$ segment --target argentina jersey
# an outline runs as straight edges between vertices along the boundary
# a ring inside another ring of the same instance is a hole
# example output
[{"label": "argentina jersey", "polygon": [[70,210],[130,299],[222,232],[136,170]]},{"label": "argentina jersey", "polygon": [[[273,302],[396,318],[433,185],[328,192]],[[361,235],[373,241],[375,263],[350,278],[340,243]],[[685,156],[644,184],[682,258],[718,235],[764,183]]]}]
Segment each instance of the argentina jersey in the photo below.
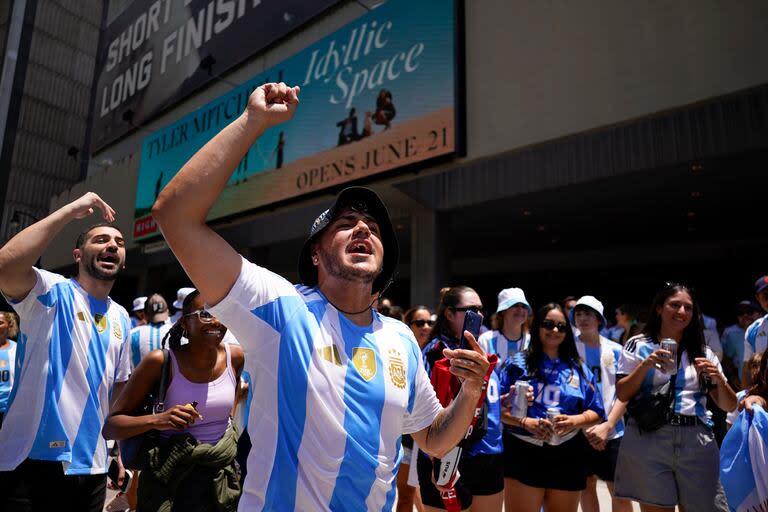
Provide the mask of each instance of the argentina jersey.
[{"label": "argentina jersey", "polygon": [[[580,337],[575,340],[578,353],[593,375],[604,406],[607,418],[616,400],[616,375],[618,367],[618,363],[622,350],[622,346],[600,335],[598,346],[594,347],[583,342]],[[608,439],[614,439],[624,434],[624,424],[623,419],[619,418],[613,431],[609,434]]]},{"label": "argentina jersey", "polygon": [[752,323],[747,329],[745,333],[744,346],[744,353],[743,357],[745,363],[756,354],[765,352],[768,347],[768,322],[765,321],[768,316],[768,314]]},{"label": "argentina jersey", "polygon": [[153,350],[160,349],[162,340],[166,333],[171,329],[172,325],[169,321],[162,323],[152,323],[143,325],[130,330],[129,357],[132,372],[142,359]]},{"label": "argentina jersey", "polygon": [[7,411],[0,434],[0,470],[12,470],[26,458],[62,462],[67,475],[106,474],[107,466],[107,445],[100,432],[106,417],[113,383],[128,380],[129,364],[124,348],[130,324],[127,311],[110,299],[100,300],[89,295],[75,280],[35,268],[36,284],[23,300],[9,302],[20,316],[20,331],[16,352],[16,373]]},{"label": "argentina jersey", "polygon": [[[527,349],[530,341],[530,333],[524,332],[519,340],[509,340],[499,331],[495,330],[485,332],[479,337],[478,342],[486,353],[497,354],[500,361],[506,361],[508,357]],[[498,372],[499,367],[495,368]]]},{"label": "argentina jersey", "polygon": [[12,340],[8,340],[8,345],[4,348],[0,348],[0,413],[6,413],[9,399],[14,380],[16,356],[16,351],[17,343]]},{"label": "argentina jersey", "polygon": [[[711,425],[712,423],[706,416],[706,393],[702,391],[700,387],[698,373],[685,350],[680,357],[680,364],[675,384],[674,413],[690,416],[697,416],[705,423]],[[618,375],[628,375],[653,352],[661,347],[660,345],[644,335],[639,335],[628,340],[622,352],[618,366]],[[658,369],[652,368],[647,372],[641,385],[639,393],[646,395],[659,392],[660,388],[670,380],[670,376]],[[717,357],[709,347],[705,347],[705,358],[717,365],[718,371],[722,372],[722,367]]]},{"label": "argentina jersey", "polygon": [[294,287],[283,278],[243,259],[240,275],[227,297],[209,310],[234,332],[246,355],[245,369],[252,377],[253,409],[249,414],[248,429],[252,439],[259,440],[248,456],[248,468],[260,468],[248,472],[238,510],[392,510],[395,496],[395,475],[401,459],[400,439],[402,434],[420,431],[430,425],[441,409],[423,366],[419,348],[409,328],[400,322],[374,313],[372,324],[362,327],[347,320],[316,288]]}]

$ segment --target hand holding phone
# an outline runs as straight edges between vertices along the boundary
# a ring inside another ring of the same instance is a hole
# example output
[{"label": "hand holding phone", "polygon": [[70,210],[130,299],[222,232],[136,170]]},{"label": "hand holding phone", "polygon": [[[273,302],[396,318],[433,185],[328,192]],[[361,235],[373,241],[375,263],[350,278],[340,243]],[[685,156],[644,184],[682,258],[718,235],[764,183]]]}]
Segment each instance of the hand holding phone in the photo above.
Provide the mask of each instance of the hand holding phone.
[{"label": "hand holding phone", "polygon": [[466,310],[461,336],[461,340],[460,349],[472,350],[468,342],[464,335],[464,331],[469,331],[474,336],[476,340],[479,338],[483,318],[480,314],[470,310]]}]

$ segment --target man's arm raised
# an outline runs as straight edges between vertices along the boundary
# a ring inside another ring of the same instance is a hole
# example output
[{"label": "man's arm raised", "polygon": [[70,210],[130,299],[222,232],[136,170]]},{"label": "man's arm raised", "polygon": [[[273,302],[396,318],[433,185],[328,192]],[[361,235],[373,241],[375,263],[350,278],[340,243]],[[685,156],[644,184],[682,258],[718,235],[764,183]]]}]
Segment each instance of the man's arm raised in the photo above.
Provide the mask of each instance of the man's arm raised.
[{"label": "man's arm raised", "polygon": [[85,218],[90,215],[96,210],[100,210],[105,221],[114,222],[115,211],[95,193],[89,192],[20,232],[0,249],[0,289],[6,296],[18,299],[23,299],[35,285],[35,275],[32,267],[41,256],[52,239],[60,232],[63,227],[73,220]]},{"label": "man's arm raised", "polygon": [[[286,121],[292,117],[298,103],[299,87],[289,87],[283,83],[270,83],[261,86],[252,92],[244,113],[221,131],[191,158],[162,191],[152,209],[152,213],[170,247],[192,281],[209,304],[216,304],[224,298],[236,281],[240,271],[240,257],[227,242],[207,226],[205,221],[209,211],[225,187],[230,175],[260,135],[268,128]],[[214,261],[217,271],[210,272]]]}]

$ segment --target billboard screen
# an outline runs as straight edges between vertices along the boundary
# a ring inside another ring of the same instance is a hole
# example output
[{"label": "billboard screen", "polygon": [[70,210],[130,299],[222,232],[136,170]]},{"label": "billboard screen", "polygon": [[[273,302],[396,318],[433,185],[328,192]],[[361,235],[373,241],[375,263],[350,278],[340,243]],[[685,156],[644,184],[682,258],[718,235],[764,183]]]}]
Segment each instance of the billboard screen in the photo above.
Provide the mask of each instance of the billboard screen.
[{"label": "billboard screen", "polygon": [[288,85],[301,85],[300,106],[291,122],[267,130],[250,149],[232,174],[227,186],[209,215],[210,221],[415,163],[456,152],[457,57],[456,14],[454,2],[443,0],[391,0],[276,66],[256,76],[217,99],[143,140],[137,187],[134,238],[140,239],[152,236],[158,231],[148,212],[162,188],[195,152],[244,110],[250,92],[262,83],[273,81],[280,75]]},{"label": "billboard screen", "polygon": [[261,0],[156,0],[152,1],[135,1],[105,29],[97,58],[96,69],[99,77],[95,96],[92,147],[97,150],[141,125],[219,75],[288,34],[341,0],[282,0],[278,2],[265,2]]}]

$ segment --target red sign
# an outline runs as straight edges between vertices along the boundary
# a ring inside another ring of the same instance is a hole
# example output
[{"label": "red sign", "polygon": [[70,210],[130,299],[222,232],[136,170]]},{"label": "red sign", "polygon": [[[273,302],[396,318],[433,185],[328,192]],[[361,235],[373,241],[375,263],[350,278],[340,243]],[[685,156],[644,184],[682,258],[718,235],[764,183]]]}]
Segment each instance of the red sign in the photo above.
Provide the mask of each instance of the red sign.
[{"label": "red sign", "polygon": [[158,227],[154,219],[151,215],[148,215],[143,217],[136,219],[134,223],[134,230],[133,235],[135,239],[156,233],[158,232]]}]

